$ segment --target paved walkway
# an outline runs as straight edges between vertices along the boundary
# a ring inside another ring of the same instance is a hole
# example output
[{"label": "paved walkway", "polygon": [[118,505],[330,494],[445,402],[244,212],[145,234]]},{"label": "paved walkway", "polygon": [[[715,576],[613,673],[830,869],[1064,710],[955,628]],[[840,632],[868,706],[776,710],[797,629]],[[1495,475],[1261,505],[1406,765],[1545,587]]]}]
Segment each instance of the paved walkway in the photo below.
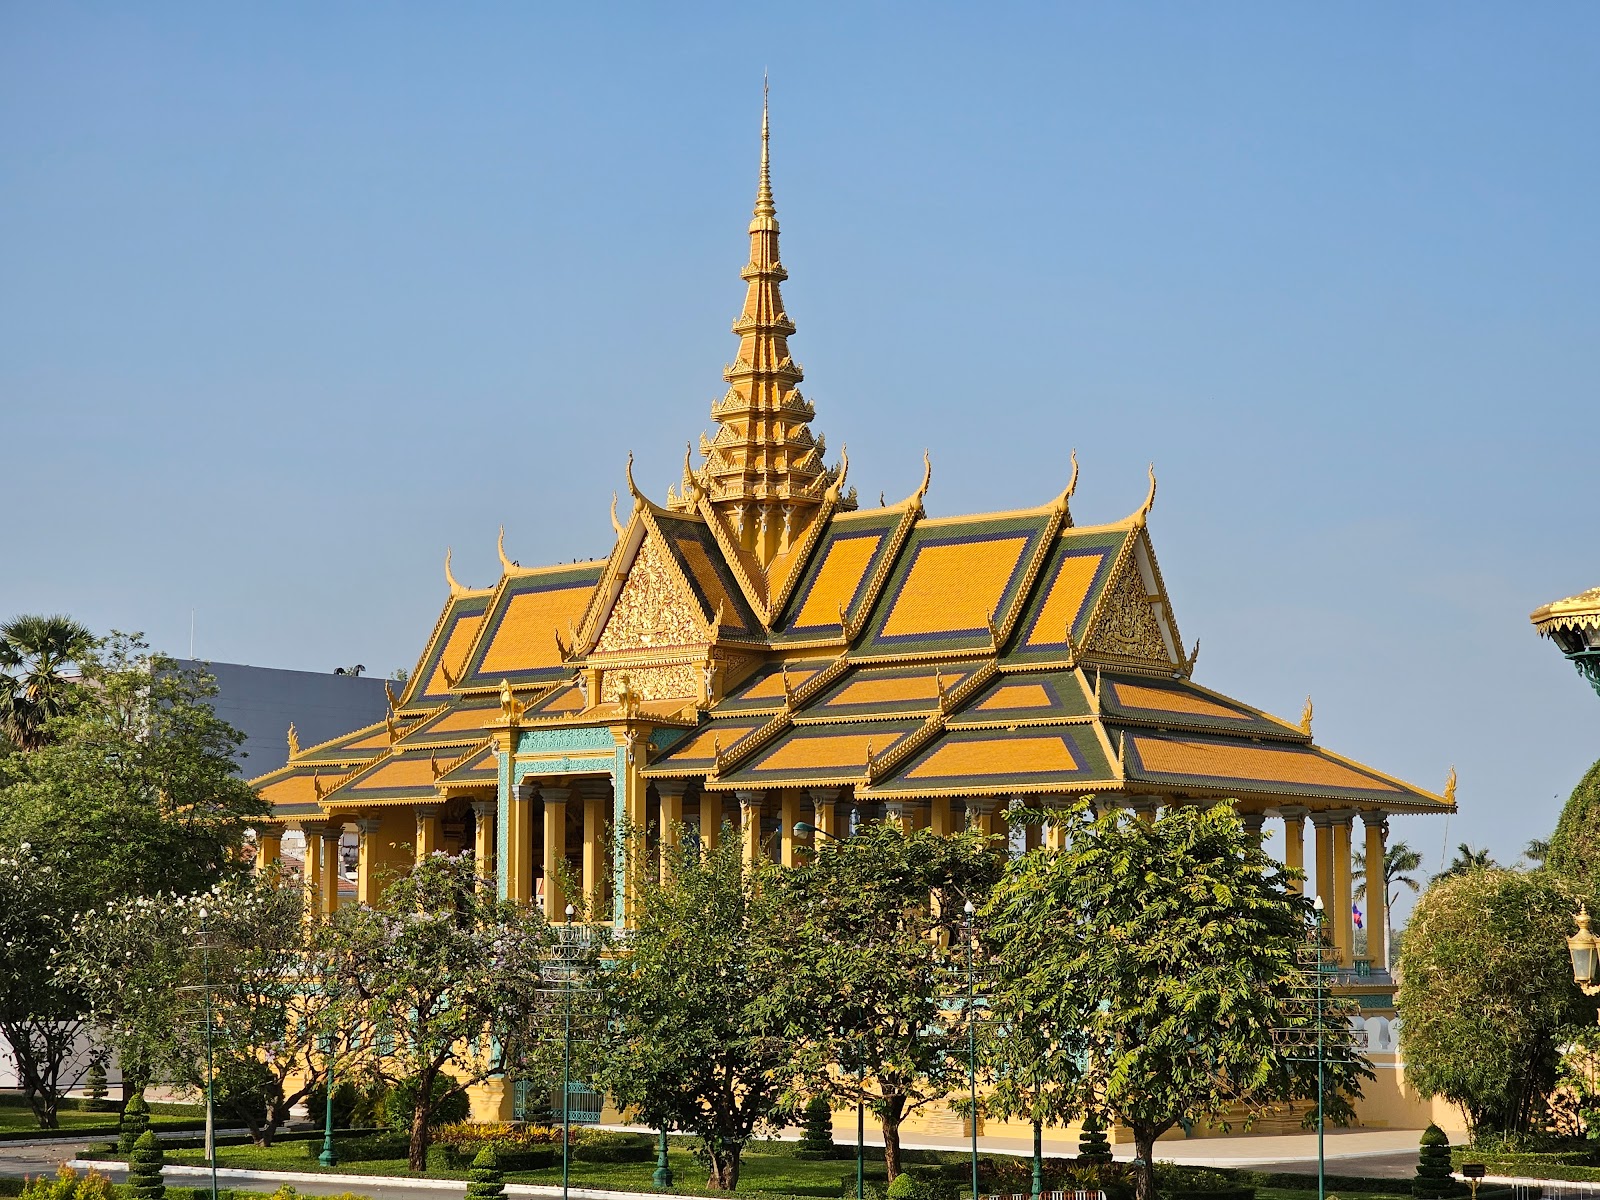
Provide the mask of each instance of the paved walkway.
[{"label": "paved walkway", "polygon": [[[1256,1135],[1159,1142],[1158,1158],[1190,1165],[1262,1168],[1309,1174],[1316,1172],[1316,1134]],[[217,1173],[219,1185],[271,1192],[279,1183],[290,1183],[304,1195],[330,1195],[352,1191],[380,1200],[452,1200],[465,1194],[462,1181],[301,1172],[264,1172],[222,1168]],[[1403,1178],[1414,1174],[1419,1131],[1361,1130],[1329,1130],[1326,1135],[1326,1160],[1328,1173]],[[49,1175],[64,1161],[81,1168],[93,1165],[120,1182],[127,1170],[122,1164],[100,1165],[77,1157],[93,1143],[85,1139],[51,1139],[0,1144],[0,1175]],[[981,1137],[979,1152],[1029,1154],[1032,1147],[1024,1138]],[[168,1182],[199,1186],[209,1179],[210,1169],[198,1166],[168,1166],[165,1173]],[[655,1193],[633,1193],[573,1187],[569,1194],[577,1200],[635,1200]],[[909,1149],[963,1150],[971,1143],[958,1138],[932,1138],[905,1143]],[[558,1197],[559,1187],[508,1183],[507,1194],[532,1197]],[[869,1152],[877,1153],[882,1142],[868,1137]],[[1131,1147],[1117,1147],[1118,1158],[1131,1158]]]}]

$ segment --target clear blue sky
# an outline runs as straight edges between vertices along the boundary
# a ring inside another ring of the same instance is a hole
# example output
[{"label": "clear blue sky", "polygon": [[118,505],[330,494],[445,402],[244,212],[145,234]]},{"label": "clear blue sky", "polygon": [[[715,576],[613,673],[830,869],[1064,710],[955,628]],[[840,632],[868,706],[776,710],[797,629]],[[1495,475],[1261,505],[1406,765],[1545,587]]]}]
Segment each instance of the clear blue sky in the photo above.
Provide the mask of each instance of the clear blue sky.
[{"label": "clear blue sky", "polygon": [[1552,825],[1560,801],[1600,748],[1600,702],[1526,623],[1534,605],[1598,583],[1600,10],[1592,5],[557,6],[521,4],[11,5],[0,8],[0,444],[12,517],[0,534],[0,613],[59,609],[185,653],[194,609],[200,656],[285,667],[410,666],[441,602],[444,546],[468,583],[493,581],[497,524],[524,564],[607,553],[607,507],[631,448],[644,486],[662,494],[723,384],[756,171],[761,70],[772,69],[775,179],[798,355],[831,448],[847,442],[863,497],[908,493],[932,450],[934,514],[1035,505],[1063,486],[1071,446],[1083,461],[1078,521],[1117,519],[1139,504],[1152,458],[1162,484],[1151,527],[1185,638],[1202,640],[1199,681],[1294,719],[1311,692],[1322,743],[1432,788],[1459,767],[1461,815],[1395,825],[1436,867],[1444,841],[1486,843],[1504,860]]}]

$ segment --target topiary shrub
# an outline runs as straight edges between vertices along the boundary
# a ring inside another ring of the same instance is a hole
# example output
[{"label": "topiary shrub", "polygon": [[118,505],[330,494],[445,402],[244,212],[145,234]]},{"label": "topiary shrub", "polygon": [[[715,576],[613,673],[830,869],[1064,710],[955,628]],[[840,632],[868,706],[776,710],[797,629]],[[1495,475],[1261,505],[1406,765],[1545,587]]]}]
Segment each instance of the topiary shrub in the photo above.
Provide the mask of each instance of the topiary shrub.
[{"label": "topiary shrub", "polygon": [[466,1195],[469,1200],[499,1200],[505,1193],[504,1175],[495,1149],[491,1144],[479,1151],[472,1163]]},{"label": "topiary shrub", "polygon": [[136,1141],[129,1156],[128,1186],[132,1197],[136,1200],[163,1200],[166,1190],[162,1178],[164,1155],[160,1145],[153,1131],[146,1130]]},{"label": "topiary shrub", "polygon": [[1430,1124],[1420,1139],[1419,1159],[1415,1177],[1411,1182],[1412,1194],[1424,1200],[1439,1200],[1454,1195],[1457,1189],[1452,1173],[1450,1144],[1447,1136],[1436,1124]]},{"label": "topiary shrub", "polygon": [[1580,890],[1592,895],[1600,879],[1600,853],[1596,849],[1595,837],[1600,836],[1600,761],[1596,761],[1570,794],[1549,841],[1544,863],[1546,868],[1578,885]]},{"label": "topiary shrub", "polygon": [[[336,1130],[357,1127],[357,1112],[366,1104],[367,1120],[358,1123],[365,1126],[371,1123],[371,1105],[362,1091],[353,1083],[346,1081],[335,1085],[333,1100],[333,1119]],[[325,1121],[327,1106],[327,1091],[325,1082],[317,1085],[307,1094],[305,1102],[309,1116],[314,1123],[320,1125]]]},{"label": "topiary shrub", "polygon": [[815,1096],[808,1101],[803,1112],[803,1132],[796,1151],[796,1157],[810,1159],[830,1159],[836,1157],[837,1149],[833,1139],[832,1109],[825,1097]]},{"label": "topiary shrub", "polygon": [[939,1172],[923,1169],[904,1169],[888,1186],[884,1193],[885,1200],[956,1200],[957,1190],[953,1183]]},{"label": "topiary shrub", "polygon": [[91,1062],[86,1074],[86,1085],[88,1093],[88,1110],[99,1112],[111,1111],[114,1107],[108,1099],[108,1076],[104,1059],[97,1055]]},{"label": "topiary shrub", "polygon": [[123,1111],[119,1126],[118,1149],[123,1154],[130,1154],[141,1136],[149,1129],[149,1108],[141,1093],[136,1092],[128,1101]]},{"label": "topiary shrub", "polygon": [[1104,1118],[1097,1113],[1089,1113],[1084,1120],[1079,1136],[1078,1161],[1084,1164],[1106,1164],[1113,1162],[1113,1156],[1106,1130],[1107,1126]]}]

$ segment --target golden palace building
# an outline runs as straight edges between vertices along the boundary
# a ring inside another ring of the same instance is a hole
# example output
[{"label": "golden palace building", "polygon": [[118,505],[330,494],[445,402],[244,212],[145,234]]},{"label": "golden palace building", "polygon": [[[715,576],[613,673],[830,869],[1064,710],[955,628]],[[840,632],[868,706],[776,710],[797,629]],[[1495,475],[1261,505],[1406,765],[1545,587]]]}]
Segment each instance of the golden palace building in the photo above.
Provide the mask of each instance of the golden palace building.
[{"label": "golden palace building", "polygon": [[[1148,530],[1156,481],[1126,518],[1080,525],[1071,506],[1076,475],[1030,510],[932,518],[923,509],[929,478],[904,501],[863,508],[846,480],[848,456],[830,465],[788,343],[797,328],[786,310],[764,114],[760,173],[728,388],[710,410],[715,430],[684,463],[681,484],[656,503],[627,478],[631,501],[606,555],[587,562],[525,569],[500,552],[501,578],[487,589],[461,585],[444,562],[449,593],[421,656],[384,722],[293,753],[288,766],[256,780],[278,823],[257,830],[262,862],[274,859],[285,825],[306,835],[305,883],[325,911],[337,903],[338,841],[346,829],[358,831],[357,899],[370,900],[386,875],[431,852],[470,849],[494,871],[502,896],[564,914],[563,880],[577,880],[594,910],[628,921],[629,849],[613,847],[612,828],[653,829],[657,847],[691,826],[706,843],[735,830],[746,856],[794,861],[797,821],[837,835],[865,819],[948,833],[967,827],[1003,834],[1011,806],[1050,807],[1086,796],[1152,816],[1163,806],[1230,801],[1251,830],[1281,821],[1284,861],[1304,867],[1309,818],[1316,878],[1328,908],[1345,986],[1362,997],[1375,1065],[1393,1065],[1392,982],[1384,969],[1384,895],[1369,889],[1364,960],[1352,927],[1352,846],[1359,832],[1368,862],[1382,862],[1389,815],[1453,812],[1453,783],[1437,796],[1337,754],[1314,740],[1309,702],[1300,721],[1284,720],[1195,683],[1196,651],[1186,650]],[[1427,1122],[1393,1072],[1369,1089],[1371,1124]],[[1036,845],[1038,825],[1017,837]]]}]

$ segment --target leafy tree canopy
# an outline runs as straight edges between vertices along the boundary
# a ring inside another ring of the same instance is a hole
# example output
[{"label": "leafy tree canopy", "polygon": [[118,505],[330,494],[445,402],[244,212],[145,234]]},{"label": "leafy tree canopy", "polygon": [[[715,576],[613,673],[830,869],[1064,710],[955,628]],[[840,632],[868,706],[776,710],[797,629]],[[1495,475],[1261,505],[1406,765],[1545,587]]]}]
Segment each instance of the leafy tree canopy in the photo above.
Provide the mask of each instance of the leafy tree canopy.
[{"label": "leafy tree canopy", "polygon": [[78,660],[85,680],[74,701],[46,723],[46,742],[31,751],[12,755],[5,766],[9,782],[0,791],[0,843],[29,842],[43,861],[51,863],[76,893],[76,910],[130,896],[205,890],[221,877],[247,869],[234,853],[249,819],[266,814],[266,805],[240,776],[232,755],[244,736],[215,715],[210,703],[216,688],[210,677],[196,670],[179,670],[174,660],[153,653],[135,636],[116,634]]},{"label": "leafy tree canopy", "polygon": [[92,653],[98,643],[88,629],[65,615],[22,615],[0,625],[0,733],[15,749],[32,750],[45,743],[47,722],[66,713],[77,691],[78,683],[67,671]]},{"label": "leafy tree canopy", "polygon": [[[503,1071],[508,1064],[527,1062],[560,1043],[560,1016],[547,1001],[545,981],[551,962],[552,930],[538,910],[497,899],[491,885],[476,875],[471,856],[433,853],[386,887],[376,904],[341,906],[324,927],[322,980],[336,998],[335,1024],[363,1031],[363,1038],[344,1061],[391,1086],[414,1079],[418,1097],[410,1132],[410,1169],[423,1170],[436,1108],[446,1098]],[[448,1089],[435,1087],[441,1076],[449,1080]]]},{"label": "leafy tree canopy", "polygon": [[1539,1117],[1555,1083],[1564,1028],[1592,1017],[1573,982],[1565,943],[1579,899],[1575,890],[1546,871],[1527,874],[1486,867],[1440,881],[1423,894],[1410,920],[1401,958],[1401,984],[1395,1004],[1403,1024],[1407,1080],[1424,1096],[1441,1096],[1461,1107],[1475,1132],[1524,1132]]},{"label": "leafy tree canopy", "polygon": [[1600,895],[1596,885],[1600,883],[1600,761],[1596,761],[1573,789],[1547,845],[1544,865],[1555,873],[1571,880],[1585,894]]},{"label": "leafy tree canopy", "polygon": [[[1315,1094],[1316,1068],[1288,1059],[1275,1030],[1310,1027],[1315,1017],[1304,1003],[1302,952],[1311,915],[1309,901],[1288,889],[1282,869],[1264,853],[1228,805],[1169,808],[1152,823],[1115,809],[1093,820],[1081,809],[1063,851],[1034,851],[1011,865],[987,908],[988,935],[994,943],[1002,1013],[1044,1025],[1083,1053],[1056,1059],[1057,1084],[1087,1110],[1112,1114],[1130,1127],[1144,1168],[1136,1178],[1140,1200],[1153,1196],[1154,1140],[1181,1121],[1218,1121],[1237,1104],[1251,1110]],[[1358,1091],[1364,1066],[1343,1062],[1333,1066],[1331,1106],[1335,1119],[1348,1112],[1347,1095]]]},{"label": "leafy tree canopy", "polygon": [[781,950],[791,917],[772,878],[782,867],[745,868],[738,839],[730,837],[702,854],[694,844],[684,845],[659,882],[645,881],[638,889],[637,919],[612,968],[596,973],[612,1022],[602,1081],[622,1106],[636,1109],[645,1123],[701,1137],[711,1167],[707,1187],[732,1191],[738,1186],[743,1147],[760,1131],[782,1123],[784,1094],[798,1054],[792,1031],[814,1008],[792,1009],[799,999],[788,983],[795,968]]},{"label": "leafy tree canopy", "polygon": [[774,875],[771,887],[789,917],[783,954],[790,968],[771,1000],[793,1022],[790,1031],[801,1050],[798,1066],[801,1091],[867,1105],[878,1118],[884,1137],[886,1170],[891,1180],[900,1173],[900,1124],[911,1113],[965,1089],[967,1075],[964,988],[967,938],[962,906],[969,898],[980,906],[1000,874],[1004,859],[989,839],[975,833],[947,837],[924,830],[906,834],[891,822],[868,822],[849,839],[820,841],[805,864]]}]

